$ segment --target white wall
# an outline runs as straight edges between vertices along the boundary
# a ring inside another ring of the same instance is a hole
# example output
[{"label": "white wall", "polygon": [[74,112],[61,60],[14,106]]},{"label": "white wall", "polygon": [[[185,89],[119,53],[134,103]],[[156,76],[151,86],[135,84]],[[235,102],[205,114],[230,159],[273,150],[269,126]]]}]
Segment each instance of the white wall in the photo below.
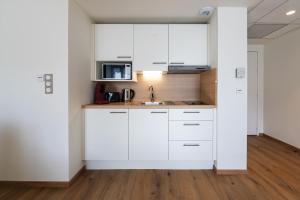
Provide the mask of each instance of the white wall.
[{"label": "white wall", "polygon": [[[28,0],[24,1],[16,0],[0,0],[0,103],[0,180],[23,181],[67,181],[69,177],[68,170],[68,76],[68,0]],[[44,95],[43,83],[37,82],[36,74],[54,73],[54,94]]]},{"label": "white wall", "polygon": [[208,52],[209,58],[209,62],[212,68],[217,68],[218,66],[218,12],[215,12],[211,17],[210,21],[209,22],[209,43],[209,54]]},{"label": "white wall", "polygon": [[91,20],[73,0],[70,0],[69,5],[69,157],[69,174],[70,180],[78,171],[83,165],[83,123],[81,105],[93,102],[92,101],[92,83],[90,78],[91,54]]},{"label": "white wall", "polygon": [[[247,63],[247,9],[240,7],[219,7],[217,10],[217,28],[218,38],[217,44],[218,48],[217,65],[217,79],[218,83],[217,90],[217,161],[216,165],[217,169],[236,169],[243,170],[247,168],[247,135],[246,137],[247,127],[247,75],[242,79],[235,79],[235,68],[244,68],[246,71]],[[241,93],[237,91],[241,89]]]},{"label": "white wall", "polygon": [[300,80],[299,76],[300,72],[300,29],[289,33],[277,39],[271,41],[265,44],[265,62],[264,85],[265,85],[264,92],[264,130],[266,134],[292,145],[300,148],[300,108],[299,104],[300,100]]}]

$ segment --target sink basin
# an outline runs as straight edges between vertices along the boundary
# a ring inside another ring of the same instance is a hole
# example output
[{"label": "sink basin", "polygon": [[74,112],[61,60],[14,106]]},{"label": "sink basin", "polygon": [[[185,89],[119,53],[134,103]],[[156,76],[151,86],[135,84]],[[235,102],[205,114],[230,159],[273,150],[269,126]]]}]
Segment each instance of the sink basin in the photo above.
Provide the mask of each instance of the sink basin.
[{"label": "sink basin", "polygon": [[142,104],[146,105],[147,106],[154,106],[163,104],[163,102],[143,102]]}]

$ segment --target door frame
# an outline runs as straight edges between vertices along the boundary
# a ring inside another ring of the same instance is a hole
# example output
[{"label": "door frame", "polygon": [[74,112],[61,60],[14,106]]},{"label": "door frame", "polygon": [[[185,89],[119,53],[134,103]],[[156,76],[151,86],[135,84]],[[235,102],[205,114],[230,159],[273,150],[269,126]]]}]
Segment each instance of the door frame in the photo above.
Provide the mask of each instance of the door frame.
[{"label": "door frame", "polygon": [[258,89],[258,102],[257,121],[257,129],[258,135],[262,133],[264,133],[264,125],[263,127],[264,119],[263,111],[264,103],[264,95],[263,97],[264,91],[264,46],[262,45],[248,45],[248,52],[256,52],[258,56]]}]

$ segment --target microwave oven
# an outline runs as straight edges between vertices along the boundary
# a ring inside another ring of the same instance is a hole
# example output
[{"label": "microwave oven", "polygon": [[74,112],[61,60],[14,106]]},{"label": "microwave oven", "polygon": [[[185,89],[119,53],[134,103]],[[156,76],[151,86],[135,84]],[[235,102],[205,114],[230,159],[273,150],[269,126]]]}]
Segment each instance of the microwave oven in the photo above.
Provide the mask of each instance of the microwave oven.
[{"label": "microwave oven", "polygon": [[97,77],[102,80],[131,80],[132,78],[132,63],[130,62],[103,62],[98,64]]}]

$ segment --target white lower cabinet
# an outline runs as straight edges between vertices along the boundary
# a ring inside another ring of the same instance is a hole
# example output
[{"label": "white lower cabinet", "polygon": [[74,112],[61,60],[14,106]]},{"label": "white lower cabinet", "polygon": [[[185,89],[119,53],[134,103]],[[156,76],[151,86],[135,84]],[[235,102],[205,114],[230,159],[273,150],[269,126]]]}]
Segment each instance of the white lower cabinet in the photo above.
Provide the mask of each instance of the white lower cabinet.
[{"label": "white lower cabinet", "polygon": [[85,160],[128,160],[128,109],[86,109],[85,112]]},{"label": "white lower cabinet", "polygon": [[172,160],[195,160],[208,161],[212,160],[212,142],[210,141],[170,141],[169,146],[170,151],[169,154],[169,159]]},{"label": "white lower cabinet", "polygon": [[214,125],[214,114],[213,110],[207,109],[153,109],[149,108],[145,109],[91,109],[85,109],[85,157],[88,169],[188,169],[211,169],[213,165]]},{"label": "white lower cabinet", "polygon": [[169,116],[170,120],[176,120],[174,121],[181,120],[187,120],[185,121],[194,120],[213,120],[213,110],[211,109],[170,109],[170,111]]},{"label": "white lower cabinet", "polygon": [[213,118],[214,118],[212,109],[170,109],[169,114],[169,160],[182,160],[205,161],[213,161]]},{"label": "white lower cabinet", "polygon": [[212,121],[170,121],[169,124],[169,139],[172,140],[212,140],[213,136],[213,125]]},{"label": "white lower cabinet", "polygon": [[130,109],[129,112],[130,123],[129,126],[129,159],[132,160],[168,160],[168,109]]}]

